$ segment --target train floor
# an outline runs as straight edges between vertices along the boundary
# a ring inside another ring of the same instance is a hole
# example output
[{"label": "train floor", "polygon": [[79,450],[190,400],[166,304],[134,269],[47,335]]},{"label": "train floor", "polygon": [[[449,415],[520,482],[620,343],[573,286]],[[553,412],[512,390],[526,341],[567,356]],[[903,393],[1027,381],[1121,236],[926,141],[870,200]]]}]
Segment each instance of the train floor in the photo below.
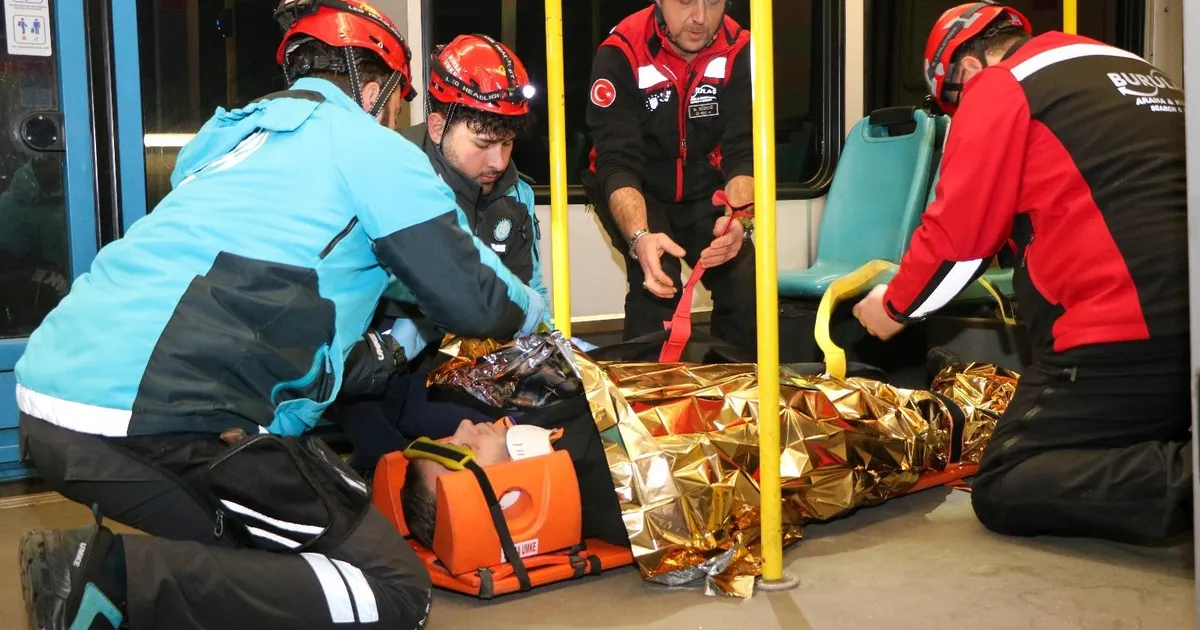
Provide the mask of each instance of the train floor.
[{"label": "train floor", "polygon": [[[428,628],[546,629],[555,628],[650,628],[834,630],[869,628],[927,630],[973,628],[992,630],[1113,630],[1140,629],[1167,630],[1197,627],[1192,544],[1144,549],[1098,541],[1047,538],[1013,539],[990,534],[974,519],[968,493],[939,487],[860,511],[843,520],[807,527],[805,540],[786,551],[785,567],[802,581],[796,590],[758,595],[748,600],[708,597],[693,589],[670,589],[643,582],[632,567],[486,602],[438,590]],[[51,493],[0,498],[0,568],[0,606],[1,628],[26,628],[17,566],[17,539],[29,528],[80,526],[90,521],[88,511]]]}]

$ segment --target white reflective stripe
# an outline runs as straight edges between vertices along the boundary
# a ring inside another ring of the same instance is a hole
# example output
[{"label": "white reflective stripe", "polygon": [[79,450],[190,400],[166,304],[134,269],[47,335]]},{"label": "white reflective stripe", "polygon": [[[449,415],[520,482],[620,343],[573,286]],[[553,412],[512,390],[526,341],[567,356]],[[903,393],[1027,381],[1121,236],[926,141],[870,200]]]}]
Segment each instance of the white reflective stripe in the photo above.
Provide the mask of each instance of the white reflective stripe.
[{"label": "white reflective stripe", "polygon": [[356,567],[340,560],[332,559],[332,561],[345,579],[350,588],[358,613],[358,622],[363,623],[372,623],[379,620],[379,612],[374,594],[362,571]]},{"label": "white reflective stripe", "polygon": [[36,392],[18,384],[16,388],[16,397],[18,408],[26,414],[60,427],[83,433],[117,437],[127,436],[132,410],[111,409],[62,399]]},{"label": "white reflective stripe", "polygon": [[265,530],[251,526],[247,526],[247,529],[252,535],[272,541],[284,546],[294,549],[299,547],[300,543],[275,534]]},{"label": "white reflective stripe", "polygon": [[638,70],[638,75],[639,89],[646,89],[663,83],[668,82],[668,78],[664,75],[653,65],[642,66]]},{"label": "white reflective stripe", "polygon": [[222,499],[221,502],[232,511],[242,515],[250,517],[284,530],[305,534],[317,535],[322,533],[323,528],[315,526],[294,523],[276,519],[234,502]]},{"label": "white reflective stripe", "polygon": [[714,59],[713,59],[708,63],[704,72],[703,76],[709,78],[724,79],[726,74],[727,66],[727,57],[719,57]]},{"label": "white reflective stripe", "polygon": [[970,282],[972,278],[979,269],[983,259],[977,259],[969,261],[956,262],[953,267],[946,275],[929,297],[912,313],[911,318],[921,318],[944,306],[963,290]]},{"label": "white reflective stripe", "polygon": [[1120,57],[1145,61],[1141,57],[1135,54],[1115,47],[1102,45],[1081,43],[1055,48],[1035,55],[1015,66],[1011,71],[1018,81],[1023,80],[1034,73],[1056,63],[1087,56],[1101,56]]},{"label": "white reflective stripe", "polygon": [[300,555],[309,563],[318,579],[326,598],[333,623],[355,623],[355,616],[349,592],[338,571],[325,555],[311,553],[301,553]]}]

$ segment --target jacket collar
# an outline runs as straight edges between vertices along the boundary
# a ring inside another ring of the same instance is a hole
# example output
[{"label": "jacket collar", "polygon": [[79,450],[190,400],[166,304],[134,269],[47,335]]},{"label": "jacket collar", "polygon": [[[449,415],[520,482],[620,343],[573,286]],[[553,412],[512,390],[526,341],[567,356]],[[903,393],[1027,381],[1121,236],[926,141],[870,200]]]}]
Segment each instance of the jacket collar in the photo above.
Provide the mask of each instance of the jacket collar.
[{"label": "jacket collar", "polygon": [[361,112],[363,115],[370,116],[366,111],[338,86],[328,80],[311,77],[306,77],[295,81],[289,89],[298,90],[307,90],[319,93],[324,97],[326,101],[348,110]]}]

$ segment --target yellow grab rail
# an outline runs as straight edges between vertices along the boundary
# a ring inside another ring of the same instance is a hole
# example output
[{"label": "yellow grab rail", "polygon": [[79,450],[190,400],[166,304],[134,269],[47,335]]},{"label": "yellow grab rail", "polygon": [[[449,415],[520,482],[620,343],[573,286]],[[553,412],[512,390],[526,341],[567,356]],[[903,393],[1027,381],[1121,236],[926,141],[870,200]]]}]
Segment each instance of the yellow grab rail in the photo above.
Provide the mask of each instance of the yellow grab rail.
[{"label": "yellow grab rail", "polygon": [[[873,285],[878,277],[885,272],[895,272],[899,267],[894,263],[882,260],[875,260],[869,262],[852,272],[833,281],[822,296],[815,319],[814,337],[824,356],[826,373],[836,378],[845,378],[847,370],[845,351],[834,343],[830,335],[830,322],[834,308],[841,302],[866,292],[867,288]],[[999,308],[997,318],[1010,326],[1015,326],[1017,322],[1009,302],[990,281],[982,277],[976,280],[992,297],[996,301]]]},{"label": "yellow grab rail", "polygon": [[566,151],[562,0],[546,0],[545,6],[547,77],[547,95],[550,155],[552,281],[553,315],[554,325],[568,338],[572,337],[571,324],[568,211],[567,199]]},{"label": "yellow grab rail", "polygon": [[1063,32],[1070,34],[1077,34],[1077,0],[1064,0],[1063,7]]},{"label": "yellow grab rail", "polygon": [[755,225],[758,356],[761,539],[764,563],[762,575],[765,585],[779,584],[786,588],[794,585],[794,579],[784,580],[783,559],[780,451],[778,310],[776,211],[775,134],[772,0],[751,0],[751,34],[754,149]]}]

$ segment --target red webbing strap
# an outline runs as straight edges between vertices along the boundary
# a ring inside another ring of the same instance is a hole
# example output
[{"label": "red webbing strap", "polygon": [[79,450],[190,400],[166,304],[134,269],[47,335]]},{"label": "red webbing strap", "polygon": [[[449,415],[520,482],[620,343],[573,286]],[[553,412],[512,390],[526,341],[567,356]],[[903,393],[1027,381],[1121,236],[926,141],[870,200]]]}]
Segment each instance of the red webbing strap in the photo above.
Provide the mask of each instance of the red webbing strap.
[{"label": "red webbing strap", "polygon": [[[689,341],[692,329],[691,324],[691,313],[695,287],[701,278],[706,268],[703,263],[698,263],[686,283],[678,306],[670,321],[664,322],[664,327],[670,331],[669,339],[664,343],[659,359],[659,363],[674,363],[680,360],[684,348]],[[736,220],[743,217],[752,218],[752,213],[745,210],[754,204],[750,203],[744,206],[736,207],[720,237],[727,234]],[[729,206],[729,200],[724,190],[718,190],[713,197],[713,205],[720,207]]]}]

